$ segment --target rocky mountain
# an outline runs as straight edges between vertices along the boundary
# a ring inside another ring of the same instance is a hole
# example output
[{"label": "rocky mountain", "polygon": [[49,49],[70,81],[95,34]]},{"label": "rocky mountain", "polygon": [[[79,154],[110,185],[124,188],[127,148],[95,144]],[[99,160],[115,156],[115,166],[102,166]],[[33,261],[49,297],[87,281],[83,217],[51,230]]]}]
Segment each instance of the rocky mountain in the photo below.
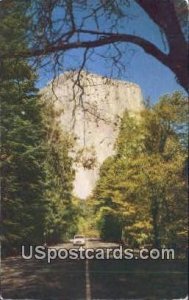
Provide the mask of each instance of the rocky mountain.
[{"label": "rocky mountain", "polygon": [[84,199],[89,196],[93,188],[98,177],[99,167],[107,157],[113,154],[114,150],[114,145],[118,132],[120,120],[125,110],[133,114],[137,114],[144,108],[143,99],[140,87],[133,83],[118,80],[114,80],[94,74],[88,73],[84,71],[80,72],[67,72],[57,78],[41,91],[44,98],[53,102],[56,110],[61,112],[59,118],[63,128],[74,136],[75,144],[73,151],[70,155],[73,155],[76,160],[75,164],[76,176],[74,184],[74,192],[76,196]]}]

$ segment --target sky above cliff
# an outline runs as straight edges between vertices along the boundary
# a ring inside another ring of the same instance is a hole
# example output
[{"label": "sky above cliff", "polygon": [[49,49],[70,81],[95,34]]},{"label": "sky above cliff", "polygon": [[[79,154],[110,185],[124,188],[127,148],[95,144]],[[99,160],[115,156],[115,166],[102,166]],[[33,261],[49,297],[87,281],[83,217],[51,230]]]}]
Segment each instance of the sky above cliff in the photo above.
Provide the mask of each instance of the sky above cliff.
[{"label": "sky above cliff", "polygon": [[[155,103],[162,95],[173,92],[176,90],[184,91],[182,87],[177,82],[173,73],[169,69],[154,58],[146,53],[139,47],[129,44],[122,43],[121,48],[125,53],[122,55],[121,62],[125,66],[125,70],[118,74],[115,67],[112,78],[124,80],[136,83],[141,87],[144,99],[150,98],[152,103]],[[139,6],[134,3],[134,0],[127,13],[133,17],[120,25],[119,30],[127,33],[139,35],[152,42],[166,53],[168,51],[166,44],[159,29],[149,18]],[[104,55],[108,49],[107,46],[96,49],[96,54],[93,54],[86,64],[85,69],[90,72],[109,77],[111,72],[112,62],[99,56]],[[60,73],[62,73],[67,70],[74,69],[78,69],[81,62],[82,64],[83,50],[73,50],[65,54],[63,63],[64,67]],[[53,79],[54,73],[52,70],[53,62],[49,64],[44,68],[39,71],[38,87],[41,88],[45,86],[49,81]],[[88,26],[92,28],[94,26],[90,20]],[[59,14],[57,10],[56,14],[57,18]],[[82,17],[82,16],[78,14],[78,19]],[[104,26],[104,30],[106,30],[106,26]]]}]

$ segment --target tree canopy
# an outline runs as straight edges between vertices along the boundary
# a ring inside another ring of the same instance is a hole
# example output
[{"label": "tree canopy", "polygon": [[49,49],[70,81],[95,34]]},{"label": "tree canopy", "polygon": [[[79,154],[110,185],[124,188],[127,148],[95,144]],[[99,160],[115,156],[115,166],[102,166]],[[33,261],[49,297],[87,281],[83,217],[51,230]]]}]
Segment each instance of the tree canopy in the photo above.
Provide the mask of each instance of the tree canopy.
[{"label": "tree canopy", "polygon": [[[170,69],[175,75],[179,83],[188,91],[188,72],[187,68],[188,62],[187,19],[188,12],[187,1],[181,0],[156,0],[152,1],[148,0],[140,0],[132,1],[128,0],[94,1],[55,0],[39,1],[28,1],[29,5],[30,27],[27,34],[30,46],[28,49],[11,49],[8,55],[16,57],[35,57],[39,58],[52,56],[54,61],[54,67],[64,68],[64,53],[73,49],[84,49],[83,60],[80,67],[83,68],[86,62],[93,54],[94,50],[100,47],[110,45],[103,55],[104,59],[109,59],[109,64],[121,69],[122,60],[121,59],[125,54],[122,45],[130,43],[139,46],[148,54],[152,56]],[[166,50],[164,51],[148,39],[136,33],[130,33],[127,29],[127,21],[132,20],[133,16],[128,13],[128,8],[134,3],[140,7],[159,29]],[[4,0],[0,2],[0,7],[7,7],[11,5],[10,0]],[[0,56],[7,56],[3,52]],[[47,63],[46,59],[43,64]]]},{"label": "tree canopy", "polygon": [[[0,87],[1,111],[1,202],[2,236],[3,254],[8,254],[18,250],[23,245],[34,244],[48,242],[54,242],[58,240],[64,239],[75,230],[73,218],[75,213],[72,201],[72,183],[74,176],[72,165],[72,161],[68,154],[69,149],[72,145],[68,134],[64,133],[60,127],[51,103],[46,103],[39,94],[35,86],[36,82],[36,77],[35,70],[31,68],[26,59],[12,58],[1,60]],[[5,3],[9,6],[4,6],[0,11],[1,20],[0,29],[0,52],[8,53],[12,50],[27,49],[27,43],[25,39],[25,31],[27,31],[28,21],[26,15],[27,5],[23,6],[23,2],[13,0]]]},{"label": "tree canopy", "polygon": [[[93,194],[93,204],[98,226],[102,237],[109,239],[112,230],[115,234],[114,238],[118,240],[124,238],[129,245],[141,245],[150,243],[157,247],[165,245],[178,246],[187,243],[187,191],[186,178],[183,171],[187,160],[187,150],[183,142],[183,134],[185,129],[180,130],[179,123],[187,124],[187,99],[181,94],[176,92],[172,95],[167,95],[161,98],[160,100],[154,107],[145,109],[140,117],[131,117],[127,111],[122,120],[118,137],[115,146],[116,153],[113,157],[109,157],[103,164],[100,170],[100,176]],[[113,229],[109,224],[114,224]]]}]

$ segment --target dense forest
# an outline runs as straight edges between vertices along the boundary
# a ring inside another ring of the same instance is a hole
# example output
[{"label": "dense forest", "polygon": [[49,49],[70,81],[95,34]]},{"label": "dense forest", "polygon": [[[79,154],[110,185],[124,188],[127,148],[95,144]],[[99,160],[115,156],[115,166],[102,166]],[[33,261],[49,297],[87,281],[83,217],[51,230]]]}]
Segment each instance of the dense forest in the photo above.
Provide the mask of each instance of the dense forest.
[{"label": "dense forest", "polygon": [[[126,110],[121,121],[119,132],[115,145],[115,154],[104,162],[100,169],[100,175],[92,195],[85,203],[73,196],[74,162],[69,153],[73,146],[74,140],[69,133],[65,133],[58,120],[58,116],[51,103],[45,101],[36,88],[37,72],[32,66],[31,61],[27,59],[11,58],[5,58],[0,61],[1,68],[0,77],[0,92],[2,116],[1,123],[1,196],[2,242],[4,255],[17,251],[21,245],[48,243],[55,243],[71,238],[75,232],[83,232],[87,235],[97,235],[106,240],[124,240],[128,245],[135,246],[146,244],[152,244],[158,247],[165,245],[170,245],[176,247],[184,247],[187,242],[187,120],[188,114],[186,97],[182,93],[176,92],[172,95],[164,95],[154,107],[147,104],[140,116],[132,116]],[[0,52],[6,57],[20,49],[27,50],[30,42],[27,38],[27,30],[29,23],[26,12],[28,8],[26,1],[8,1],[0,12]]]},{"label": "dense forest", "polygon": [[[2,184],[1,197],[2,239],[3,253],[16,252],[21,245],[34,244],[48,242],[56,242],[64,238],[75,229],[74,217],[76,212],[72,200],[72,183],[74,176],[74,171],[72,165],[72,159],[67,155],[72,144],[71,138],[63,132],[56,119],[52,104],[44,101],[39,95],[36,85],[37,78],[36,73],[27,60],[19,59],[5,59],[1,61],[0,84],[1,112],[2,110],[1,127],[1,186]],[[27,5],[24,1],[10,1],[0,12],[1,23],[0,26],[0,49],[1,53],[8,53],[13,52],[17,49],[26,49],[28,42],[26,38],[26,32],[29,25],[26,17]]]},{"label": "dense forest", "polygon": [[167,95],[161,98],[159,102],[151,108],[146,104],[146,109],[137,117],[131,116],[126,111],[122,120],[118,137],[115,146],[116,154],[105,161],[101,167],[100,172],[100,177],[97,183],[92,199],[95,214],[99,231],[102,238],[110,240],[119,240],[123,239],[129,246],[140,246],[146,244],[150,244],[159,247],[164,245],[168,246],[183,247],[187,245],[187,119],[188,115],[187,100],[181,93],[176,92],[172,95]]}]

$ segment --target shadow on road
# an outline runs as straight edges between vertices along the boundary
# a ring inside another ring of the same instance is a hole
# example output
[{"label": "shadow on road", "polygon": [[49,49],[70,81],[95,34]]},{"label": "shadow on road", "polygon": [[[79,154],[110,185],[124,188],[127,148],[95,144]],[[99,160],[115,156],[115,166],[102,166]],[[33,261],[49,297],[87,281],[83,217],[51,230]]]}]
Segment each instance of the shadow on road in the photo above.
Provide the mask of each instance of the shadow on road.
[{"label": "shadow on road", "polygon": [[186,262],[164,261],[123,261],[114,260],[110,261],[90,261],[91,291],[94,299],[143,299],[147,300],[178,299],[185,298],[187,294],[187,269]]},{"label": "shadow on road", "polygon": [[22,299],[26,298],[47,299],[61,299],[65,300],[70,299],[85,299],[85,262],[81,261],[67,260],[68,261],[58,260],[58,259],[48,264],[44,261],[30,260],[26,260],[16,257],[18,258],[7,258],[3,263],[2,286],[2,294],[4,298],[16,298]]},{"label": "shadow on road", "polygon": [[[185,261],[144,261],[96,260],[89,260],[88,266],[91,294],[91,299],[143,299],[147,300],[166,299],[178,299],[186,297],[187,291],[187,266]],[[58,260],[52,261],[50,265],[45,261],[29,260],[25,260],[19,257],[8,258],[3,261],[2,288],[2,293],[4,298],[13,298],[22,299],[26,298],[55,300],[67,300],[86,299],[86,264],[84,260]]]}]

